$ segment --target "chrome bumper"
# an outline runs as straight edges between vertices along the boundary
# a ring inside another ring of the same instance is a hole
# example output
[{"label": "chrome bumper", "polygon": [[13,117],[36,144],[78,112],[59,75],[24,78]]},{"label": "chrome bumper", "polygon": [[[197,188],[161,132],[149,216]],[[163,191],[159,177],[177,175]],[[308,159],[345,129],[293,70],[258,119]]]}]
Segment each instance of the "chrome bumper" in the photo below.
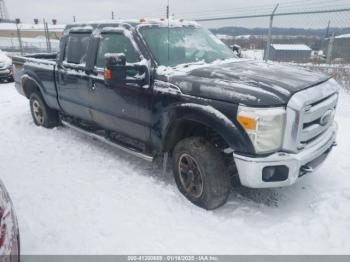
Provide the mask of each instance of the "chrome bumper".
[{"label": "chrome bumper", "polygon": [[[337,125],[335,122],[324,134],[313,143],[298,153],[294,153],[278,152],[266,157],[256,158],[252,157],[248,157],[234,153],[233,155],[242,185],[253,188],[265,188],[289,186],[295,183],[298,179],[300,177],[315,170],[326,158],[331,149],[335,144],[337,129]],[[263,171],[265,167],[276,167],[281,166],[288,169],[288,177],[282,181],[274,181],[267,182],[263,180]]]}]

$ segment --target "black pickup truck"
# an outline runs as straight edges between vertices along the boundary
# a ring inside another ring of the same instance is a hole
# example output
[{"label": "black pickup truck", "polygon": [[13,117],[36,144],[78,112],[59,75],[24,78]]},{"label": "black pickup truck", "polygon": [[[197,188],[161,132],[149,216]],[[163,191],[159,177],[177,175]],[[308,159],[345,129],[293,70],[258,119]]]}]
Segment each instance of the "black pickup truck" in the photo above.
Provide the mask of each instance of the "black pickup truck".
[{"label": "black pickup truck", "polygon": [[293,184],[301,177],[311,172],[321,164],[335,144],[337,128],[334,118],[339,92],[339,85],[327,75],[310,71],[293,66],[287,66],[236,58],[232,51],[213,35],[194,22],[179,20],[146,20],[142,19],[67,25],[60,43],[59,54],[39,54],[13,58],[16,87],[19,92],[30,100],[30,107],[35,124],[49,128],[59,125],[67,126],[147,160],[152,161],[156,156],[165,161],[171,156],[174,175],[179,190],[193,203],[206,209],[214,209],[224,204],[228,197],[234,180],[239,180],[242,185],[253,188],[280,187]]}]

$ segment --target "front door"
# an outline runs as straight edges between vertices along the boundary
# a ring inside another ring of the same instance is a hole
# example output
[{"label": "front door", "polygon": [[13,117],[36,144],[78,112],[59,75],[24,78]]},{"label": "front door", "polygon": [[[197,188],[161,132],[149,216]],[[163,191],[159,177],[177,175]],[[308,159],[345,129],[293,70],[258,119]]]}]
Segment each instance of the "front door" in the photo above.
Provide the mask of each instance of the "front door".
[{"label": "front door", "polygon": [[[140,55],[136,50],[131,39],[121,32],[106,32],[101,34],[101,39],[99,43],[95,65],[95,74],[90,75],[90,87],[93,91],[91,109],[94,121],[101,126],[108,130],[115,131],[142,142],[148,143],[150,138],[151,112],[151,100],[152,96],[149,88],[143,88],[139,86],[135,86],[126,84],[122,87],[112,88],[106,85],[104,79],[104,74],[105,60],[104,55],[107,53],[124,53],[128,63],[135,63],[140,62]],[[131,70],[128,74],[131,78],[133,74]]]}]

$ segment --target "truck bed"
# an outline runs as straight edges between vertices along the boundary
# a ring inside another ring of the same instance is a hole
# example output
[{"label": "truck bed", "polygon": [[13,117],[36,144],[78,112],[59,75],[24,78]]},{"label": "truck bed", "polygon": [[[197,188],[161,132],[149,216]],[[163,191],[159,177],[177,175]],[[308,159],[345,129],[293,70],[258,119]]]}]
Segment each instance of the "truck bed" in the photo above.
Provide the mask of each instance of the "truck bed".
[{"label": "truck bed", "polygon": [[25,81],[32,81],[36,82],[39,87],[44,99],[48,106],[54,109],[59,109],[59,104],[57,100],[57,93],[55,73],[56,67],[56,63],[57,53],[39,53],[22,56],[17,56],[13,57],[13,63],[15,67],[15,84],[18,91],[23,95],[27,96],[23,89],[23,85]]},{"label": "truck bed", "polygon": [[55,62],[57,58],[58,53],[34,53],[36,54],[32,54],[21,56],[14,56],[12,59],[14,64],[22,64],[27,61],[31,61],[40,63],[51,62]]}]

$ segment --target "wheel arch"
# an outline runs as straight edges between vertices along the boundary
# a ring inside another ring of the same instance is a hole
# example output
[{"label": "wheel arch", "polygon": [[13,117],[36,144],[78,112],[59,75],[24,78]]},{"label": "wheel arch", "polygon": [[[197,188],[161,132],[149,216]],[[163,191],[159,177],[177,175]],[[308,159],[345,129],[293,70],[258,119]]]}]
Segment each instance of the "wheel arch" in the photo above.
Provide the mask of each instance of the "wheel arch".
[{"label": "wheel arch", "polygon": [[164,116],[167,122],[163,127],[163,136],[161,148],[163,152],[170,152],[180,140],[190,136],[198,136],[198,129],[204,128],[208,131],[213,133],[214,136],[218,135],[227,146],[236,151],[243,152],[252,152],[253,148],[248,136],[237,127],[235,123],[218,110],[211,106],[205,106],[197,104],[183,104],[174,106],[167,111]]},{"label": "wheel arch", "polygon": [[43,94],[43,89],[41,85],[36,79],[31,76],[27,74],[24,74],[21,78],[21,83],[23,90],[25,96],[29,99],[31,94],[34,92],[39,92],[42,96],[45,102],[46,102],[44,97]]}]

